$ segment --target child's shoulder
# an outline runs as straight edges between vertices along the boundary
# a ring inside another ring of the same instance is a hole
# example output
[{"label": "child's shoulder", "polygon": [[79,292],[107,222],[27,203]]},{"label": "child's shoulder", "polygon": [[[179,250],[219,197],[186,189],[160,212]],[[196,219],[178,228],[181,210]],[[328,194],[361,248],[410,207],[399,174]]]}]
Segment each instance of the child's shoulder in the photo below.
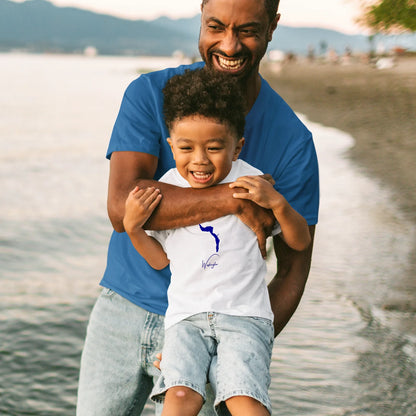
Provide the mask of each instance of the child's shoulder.
[{"label": "child's shoulder", "polygon": [[158,181],[162,182],[182,187],[188,187],[190,186],[188,182],[182,177],[177,169],[178,168],[170,168]]},{"label": "child's shoulder", "polygon": [[247,162],[241,159],[237,159],[234,163],[233,161],[232,173],[238,175],[237,177],[249,175],[261,175],[264,173],[263,172]]}]

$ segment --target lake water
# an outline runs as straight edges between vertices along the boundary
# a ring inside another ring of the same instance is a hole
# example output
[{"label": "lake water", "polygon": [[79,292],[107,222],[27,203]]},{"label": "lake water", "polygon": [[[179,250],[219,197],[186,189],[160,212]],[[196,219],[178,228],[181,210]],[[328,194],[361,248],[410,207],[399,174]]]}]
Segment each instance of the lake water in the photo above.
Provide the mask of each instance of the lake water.
[{"label": "lake water", "polygon": [[[89,313],[100,290],[98,284],[105,266],[107,245],[111,231],[106,212],[108,163],[104,157],[111,131],[125,87],[136,77],[138,68],[150,69],[178,63],[167,58],[98,57],[11,54],[0,54],[0,285],[0,415],[74,415],[79,364]],[[415,271],[416,228],[401,215],[388,191],[375,181],[365,176],[344,155],[354,140],[345,133],[305,121],[314,134],[320,164],[322,193],[320,221],[317,231],[312,268],[305,295],[297,312],[282,334],[277,338],[273,355],[271,392],[274,416],[414,416],[416,411],[416,311],[409,306],[409,300],[416,294]],[[151,416],[154,412],[149,404],[144,413]],[[274,271],[271,258],[270,275]]]}]

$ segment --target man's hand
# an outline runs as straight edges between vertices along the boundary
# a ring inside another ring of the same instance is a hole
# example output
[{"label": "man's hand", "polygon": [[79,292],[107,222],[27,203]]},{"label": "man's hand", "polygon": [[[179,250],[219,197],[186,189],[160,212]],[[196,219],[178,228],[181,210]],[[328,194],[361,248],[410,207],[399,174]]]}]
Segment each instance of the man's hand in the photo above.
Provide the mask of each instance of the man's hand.
[{"label": "man's hand", "polygon": [[275,181],[273,177],[269,174],[262,174],[264,175],[259,175],[259,177],[264,179],[272,185],[274,186],[275,185]]},{"label": "man's hand", "polygon": [[310,234],[306,220],[295,210],[289,204],[282,194],[275,190],[272,184],[260,176],[244,176],[239,178],[229,186],[232,188],[240,187],[248,191],[246,192],[232,194],[234,198],[250,200],[264,208],[272,210],[275,218],[279,223],[281,228],[282,237],[289,247],[298,251],[302,251],[306,249],[311,241]]},{"label": "man's hand", "polygon": [[[246,201],[242,209],[236,214],[240,220],[250,228],[256,234],[260,250],[263,258],[267,258],[266,243],[267,237],[270,236],[276,220],[271,210],[265,209],[250,201]],[[247,194],[249,190],[236,186],[234,182],[228,185],[234,192],[233,197],[237,199],[252,199],[250,198],[246,198],[242,195],[240,198],[238,194]],[[270,174],[258,175],[258,178],[261,178],[271,185],[275,184],[273,177]]]},{"label": "man's hand", "polygon": [[[267,258],[266,243],[267,237],[270,236],[276,221],[272,211],[261,207],[252,201],[246,200],[240,211],[236,213],[237,217],[245,224],[256,234],[260,251],[263,258]],[[241,188],[235,188],[234,192],[246,192]]]}]

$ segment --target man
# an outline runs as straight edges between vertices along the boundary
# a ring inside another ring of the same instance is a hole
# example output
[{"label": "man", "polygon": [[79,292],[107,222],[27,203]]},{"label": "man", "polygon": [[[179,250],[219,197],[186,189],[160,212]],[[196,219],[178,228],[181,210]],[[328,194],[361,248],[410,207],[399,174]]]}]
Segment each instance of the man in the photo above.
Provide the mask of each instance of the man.
[{"label": "man", "polygon": [[[158,371],[153,365],[155,354],[160,351],[163,343],[163,316],[167,306],[166,293],[170,275],[168,267],[157,273],[136,252],[123,228],[125,201],[130,191],[137,185],[141,187],[148,186],[175,164],[166,140],[168,136],[162,113],[163,98],[162,89],[170,77],[189,68],[202,67],[202,62],[193,65],[170,69],[141,76],[130,85],[126,91],[114,128],[107,155],[110,160],[110,172],[108,198],[108,213],[114,229],[109,248],[107,267],[101,283],[104,289],[91,314],[81,365],[77,415],[137,415],[141,413]],[[277,12],[278,0],[203,0],[199,49],[207,70],[217,70],[238,78],[244,90],[247,106],[245,144],[240,157],[264,172],[270,173],[276,181],[276,188],[309,223],[312,240],[318,213],[319,190],[317,160],[311,135],[286,104],[258,74],[259,65],[275,30],[280,16]],[[175,187],[158,183],[163,199],[146,225],[151,229],[168,229],[197,224],[230,214],[238,215],[257,235],[261,250],[265,254],[265,241],[273,222],[270,213],[247,201],[232,198],[233,189],[223,185],[201,190]],[[303,293],[310,267],[312,245],[301,253],[289,249],[279,237],[274,237],[274,248],[278,261],[278,272],[268,287],[275,320],[275,335],[281,331],[295,311]]]}]

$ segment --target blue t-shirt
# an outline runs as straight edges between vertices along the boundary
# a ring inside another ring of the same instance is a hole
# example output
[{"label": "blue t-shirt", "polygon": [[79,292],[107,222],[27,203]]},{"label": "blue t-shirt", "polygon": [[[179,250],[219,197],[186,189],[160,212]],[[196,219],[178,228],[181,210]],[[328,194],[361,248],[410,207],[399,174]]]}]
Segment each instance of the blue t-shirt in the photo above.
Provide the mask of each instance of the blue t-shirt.
[{"label": "blue t-shirt", "polygon": [[[319,199],[319,183],[317,158],[311,133],[279,95],[262,79],[261,89],[256,101],[246,118],[245,141],[240,158],[264,172],[272,175],[276,182],[275,188],[284,195],[293,208],[303,215],[310,225],[316,224],[318,219]],[[154,179],[158,180],[166,171],[175,166],[170,147],[166,140],[169,135],[163,117],[163,95],[162,90],[169,78],[188,69],[195,69],[205,65],[201,62],[195,64],[171,68],[142,75],[129,85],[124,95],[119,113],[114,126],[107,153],[109,159],[114,151],[134,151],[152,154],[158,157],[158,166]],[[113,290],[132,302],[151,312],[164,314],[167,307],[167,290],[170,280],[170,271],[168,267],[161,271],[156,271],[137,253],[126,233],[118,233],[114,231],[111,238],[108,251],[107,266],[100,285]]]}]

